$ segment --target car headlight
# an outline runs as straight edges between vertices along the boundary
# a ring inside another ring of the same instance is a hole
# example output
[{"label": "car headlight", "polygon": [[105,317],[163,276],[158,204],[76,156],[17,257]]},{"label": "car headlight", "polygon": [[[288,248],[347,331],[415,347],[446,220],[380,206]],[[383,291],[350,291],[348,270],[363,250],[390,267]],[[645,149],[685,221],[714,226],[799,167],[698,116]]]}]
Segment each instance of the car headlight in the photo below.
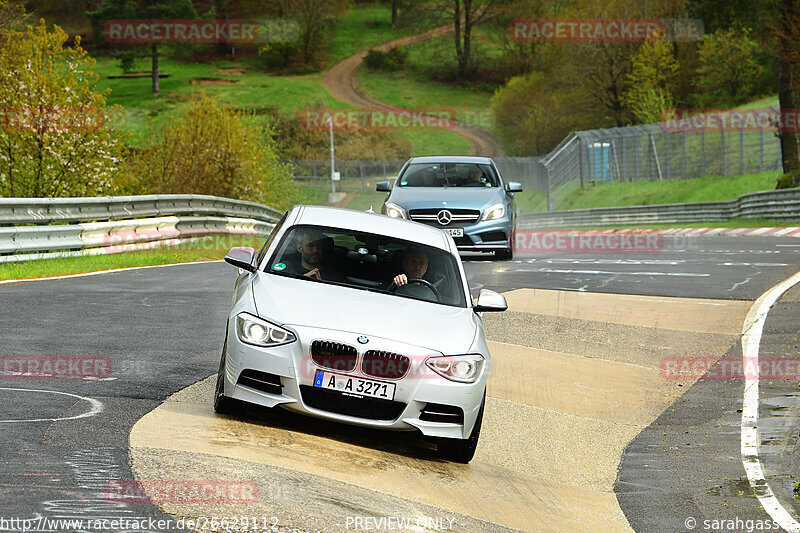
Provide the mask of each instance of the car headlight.
[{"label": "car headlight", "polygon": [[385,205],[386,213],[389,217],[406,219],[407,218],[405,209],[404,209],[398,205],[388,201]]},{"label": "car headlight", "polygon": [[474,383],[480,375],[484,359],[481,355],[475,354],[469,355],[448,356],[440,357],[431,357],[426,360],[426,365],[433,371],[449,380],[464,383]]},{"label": "car headlight", "polygon": [[293,342],[297,339],[294,334],[274,324],[246,313],[240,313],[236,318],[236,326],[238,337],[242,342],[253,345],[265,347],[271,347]]},{"label": "car headlight", "polygon": [[485,210],[482,216],[481,220],[491,220],[503,218],[505,215],[506,209],[505,204],[499,203],[491,206]]}]

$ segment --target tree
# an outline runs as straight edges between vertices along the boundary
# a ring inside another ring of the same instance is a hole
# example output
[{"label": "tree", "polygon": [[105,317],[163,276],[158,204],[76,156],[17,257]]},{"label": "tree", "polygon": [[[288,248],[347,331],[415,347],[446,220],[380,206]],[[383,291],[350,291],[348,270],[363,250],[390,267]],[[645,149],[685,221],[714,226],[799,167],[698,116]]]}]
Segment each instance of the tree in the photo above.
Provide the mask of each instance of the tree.
[{"label": "tree", "polygon": [[338,19],[348,8],[348,0],[276,0],[281,16],[295,20],[298,24],[300,36],[298,46],[300,61],[305,65],[312,65],[318,62],[318,56],[329,40],[328,38],[335,30],[335,24]]},{"label": "tree", "polygon": [[140,173],[151,191],[169,193],[206,194],[255,201],[280,209],[292,206],[293,190],[289,168],[278,161],[272,130],[256,123],[252,114],[237,110],[231,105],[217,101],[203,92],[198,99],[191,101],[177,120],[165,128],[162,141],[142,158]]},{"label": "tree", "polygon": [[674,108],[674,86],[676,77],[679,71],[679,66],[674,56],[673,46],[660,35],[648,37],[633,58],[631,72],[626,76],[627,86],[622,101],[642,123],[653,123],[659,121],[663,112],[668,109]]},{"label": "tree", "polygon": [[687,0],[686,9],[688,16],[702,20],[706,33],[713,33],[720,29],[725,30],[735,26],[742,27],[747,26],[753,28],[757,34],[766,29],[766,24],[770,17],[768,4],[772,0],[761,0],[757,1],[749,0]]},{"label": "tree", "polygon": [[554,147],[568,134],[582,124],[586,124],[588,116],[592,111],[591,106],[581,105],[577,88],[564,85],[544,73],[533,73],[511,78],[505,87],[497,91],[491,103],[496,119],[498,133],[507,152],[514,155],[524,156],[543,155]]},{"label": "tree", "polygon": [[[87,16],[91,19],[95,34],[99,40],[103,40],[102,27],[106,21],[116,19],[141,20],[190,19],[199,17],[190,0],[102,0],[101,4],[95,11],[87,12]],[[152,92],[157,95],[160,91],[159,78],[159,59],[158,44],[152,42],[149,46],[151,60]],[[134,46],[133,50],[140,50],[140,47]]]},{"label": "tree", "polygon": [[399,10],[405,8],[406,0],[385,0],[384,4],[385,3],[389,3],[391,10],[391,21],[392,27],[397,27],[399,20]]},{"label": "tree", "polygon": [[503,61],[506,68],[515,75],[522,75],[532,72],[537,66],[541,66],[541,58],[537,54],[537,50],[544,44],[532,39],[527,41],[514,40],[509,32],[509,26],[514,19],[540,19],[558,16],[560,8],[559,3],[552,0],[523,0],[518,2],[503,5],[499,10],[499,14],[486,24],[492,27],[491,38],[503,48],[504,52]]},{"label": "tree", "polygon": [[27,17],[24,7],[20,3],[10,0],[0,0],[0,35],[10,30],[17,30],[22,29],[22,26]]},{"label": "tree", "polygon": [[512,0],[433,0],[422,5],[434,15],[434,22],[446,21],[452,24],[457,64],[457,71],[459,78],[466,79],[472,76],[475,70],[472,46],[475,28],[498,15],[504,6]]},{"label": "tree", "polygon": [[[775,28],[778,39],[777,54],[779,62],[778,71],[778,94],[782,117],[786,113],[796,113],[797,108],[795,95],[797,89],[795,76],[800,68],[800,14],[800,0],[780,0],[779,6],[779,22]],[[787,174],[794,175],[800,167],[800,154],[798,154],[798,143],[796,130],[786,126],[782,120],[779,126],[779,135],[781,147],[783,172]]]},{"label": "tree", "polygon": [[737,105],[750,100],[755,94],[764,70],[759,59],[759,45],[751,38],[749,29],[734,26],[728,29],[720,29],[713,33],[705,35],[698,49],[699,66],[696,72],[695,85],[702,90],[698,103],[702,106],[726,106]]},{"label": "tree", "polygon": [[0,119],[0,195],[24,197],[90,196],[104,193],[112,189],[115,178],[121,173],[125,134],[114,127],[115,114],[119,109],[106,107],[104,94],[95,90],[98,77],[91,69],[95,63],[80,46],[80,40],[77,36],[73,47],[64,46],[69,36],[57,26],[49,33],[43,20],[35,27],[28,27],[26,32],[9,32],[8,37],[0,48],[0,107],[5,113]]}]

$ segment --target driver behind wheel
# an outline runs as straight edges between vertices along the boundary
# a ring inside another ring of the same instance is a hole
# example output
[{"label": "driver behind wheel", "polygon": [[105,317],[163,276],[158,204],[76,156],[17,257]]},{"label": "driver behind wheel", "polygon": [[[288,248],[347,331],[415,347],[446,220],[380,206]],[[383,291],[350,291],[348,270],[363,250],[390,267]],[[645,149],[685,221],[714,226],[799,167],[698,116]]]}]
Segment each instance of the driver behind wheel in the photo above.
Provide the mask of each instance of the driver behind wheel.
[{"label": "driver behind wheel", "polygon": [[409,248],[405,253],[402,260],[403,273],[399,274],[393,278],[394,284],[398,287],[402,286],[408,283],[408,278],[415,278],[422,279],[428,268],[428,258],[423,250],[416,248]]}]

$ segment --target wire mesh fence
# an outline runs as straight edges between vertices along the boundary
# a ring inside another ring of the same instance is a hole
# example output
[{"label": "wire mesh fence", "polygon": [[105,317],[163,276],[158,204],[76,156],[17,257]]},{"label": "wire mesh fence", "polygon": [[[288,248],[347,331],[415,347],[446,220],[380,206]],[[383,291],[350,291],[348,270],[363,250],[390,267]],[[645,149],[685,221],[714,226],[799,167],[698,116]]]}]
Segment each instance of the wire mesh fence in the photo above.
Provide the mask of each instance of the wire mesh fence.
[{"label": "wire mesh fence", "polygon": [[[690,179],[708,176],[727,177],[782,169],[780,144],[774,121],[730,119],[745,111],[707,115],[699,128],[695,120],[689,126],[676,122],[573,132],[547,155],[538,157],[502,157],[493,158],[505,181],[519,181],[527,191],[539,191],[546,200],[542,202],[542,209],[557,210],[570,193],[591,183]],[[405,161],[401,160],[371,161],[336,161],[342,179],[337,184],[337,191],[372,191],[376,182],[395,179]],[[293,161],[295,185],[331,188],[330,161]],[[775,107],[756,110],[764,115],[777,116],[779,112]]]},{"label": "wire mesh fence", "polygon": [[[334,167],[340,174],[340,179],[336,184],[337,191],[348,192],[357,192],[373,190],[376,182],[387,180],[393,180],[398,174],[406,160],[337,160]],[[331,189],[331,164],[329,160],[296,160],[287,162],[293,166],[293,183],[297,186]]]}]

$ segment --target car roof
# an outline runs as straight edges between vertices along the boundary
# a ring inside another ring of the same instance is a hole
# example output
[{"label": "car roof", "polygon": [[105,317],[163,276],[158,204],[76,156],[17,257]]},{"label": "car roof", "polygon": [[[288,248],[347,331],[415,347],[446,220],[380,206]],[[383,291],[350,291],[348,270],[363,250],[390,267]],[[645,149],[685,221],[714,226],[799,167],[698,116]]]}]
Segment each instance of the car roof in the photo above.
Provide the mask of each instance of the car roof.
[{"label": "car roof", "polygon": [[304,206],[296,206],[291,210],[297,212],[297,216],[292,225],[314,225],[332,227],[368,233],[372,233],[414,242],[438,248],[451,253],[446,234],[439,229],[407,220],[393,218],[385,215],[349,209],[323,206]]},{"label": "car roof", "polygon": [[469,156],[426,156],[422,157],[416,157],[409,160],[408,163],[466,163],[485,164],[489,164],[493,161],[489,157]]}]

